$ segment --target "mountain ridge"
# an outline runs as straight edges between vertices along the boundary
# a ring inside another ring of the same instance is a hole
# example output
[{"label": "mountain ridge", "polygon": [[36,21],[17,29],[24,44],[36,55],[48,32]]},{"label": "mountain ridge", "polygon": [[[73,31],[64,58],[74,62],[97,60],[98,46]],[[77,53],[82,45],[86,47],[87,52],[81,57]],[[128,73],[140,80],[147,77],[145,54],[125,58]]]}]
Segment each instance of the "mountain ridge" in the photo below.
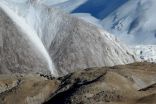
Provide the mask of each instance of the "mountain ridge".
[{"label": "mountain ridge", "polygon": [[40,74],[24,74],[0,75],[0,103],[5,104],[11,103],[22,104],[35,104],[33,103],[42,104],[79,104],[79,103],[86,104],[104,104],[102,103],[109,104],[111,103],[116,104],[138,104],[142,103],[151,104],[155,104],[156,83],[155,78],[156,80],[156,64],[148,63],[134,63],[133,64],[110,67],[99,67],[89,68],[71,73],[65,76],[57,78],[52,77],[48,75]]},{"label": "mountain ridge", "polygon": [[[20,18],[24,18],[21,20],[34,31],[36,32],[36,37],[41,39],[38,41],[42,41],[41,45],[46,46],[44,47],[47,48],[41,51],[45,51],[48,50],[51,61],[54,63],[49,62],[49,66],[53,65],[54,66],[51,70],[51,71],[55,76],[56,72],[57,70],[59,74],[62,75],[75,71],[75,69],[84,69],[89,67],[104,66],[111,66],[121,64],[133,63],[133,62],[137,61],[137,59],[134,53],[126,46],[121,43],[109,33],[93,25],[75,17],[61,11],[57,9],[46,6],[39,1],[28,2],[24,2],[23,7],[19,6],[19,4],[15,2],[11,6],[10,2],[5,1],[3,5],[7,6],[12,9],[16,15]],[[28,38],[32,38],[30,33]],[[49,57],[46,57],[48,61]],[[13,16],[12,18],[17,18]],[[22,27],[21,23],[20,26]],[[15,21],[18,22],[20,21]]]}]

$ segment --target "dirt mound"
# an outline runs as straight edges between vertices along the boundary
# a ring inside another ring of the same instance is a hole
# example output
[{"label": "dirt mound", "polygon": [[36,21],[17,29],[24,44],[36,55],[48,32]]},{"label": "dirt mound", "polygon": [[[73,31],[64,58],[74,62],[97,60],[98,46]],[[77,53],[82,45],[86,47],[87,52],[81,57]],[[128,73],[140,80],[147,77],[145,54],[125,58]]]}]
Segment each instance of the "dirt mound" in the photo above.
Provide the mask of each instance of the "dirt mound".
[{"label": "dirt mound", "polygon": [[66,76],[55,79],[50,76],[46,75],[11,75],[13,76],[5,75],[0,75],[0,103],[3,104],[60,104],[155,104],[156,92],[156,64],[150,63],[135,63],[127,65],[110,67],[96,68],[90,68],[73,73]]}]

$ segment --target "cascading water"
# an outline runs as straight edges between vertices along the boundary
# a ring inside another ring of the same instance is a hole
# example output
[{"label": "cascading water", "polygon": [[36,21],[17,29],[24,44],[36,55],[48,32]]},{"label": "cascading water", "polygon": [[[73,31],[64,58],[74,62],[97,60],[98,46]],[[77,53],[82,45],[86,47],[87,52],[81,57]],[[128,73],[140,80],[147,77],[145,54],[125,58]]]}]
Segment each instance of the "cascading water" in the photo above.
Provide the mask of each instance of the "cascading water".
[{"label": "cascading water", "polygon": [[7,3],[3,2],[0,2],[0,6],[7,14],[15,23],[22,31],[23,32],[24,32],[33,43],[34,44],[38,51],[40,51],[47,61],[49,68],[49,69],[51,72],[51,74],[57,77],[58,75],[57,70],[56,70],[51,58],[50,57],[47,51],[42,42],[38,36],[36,31],[27,24],[24,18],[19,16],[12,10],[7,6],[10,6],[5,4]]}]

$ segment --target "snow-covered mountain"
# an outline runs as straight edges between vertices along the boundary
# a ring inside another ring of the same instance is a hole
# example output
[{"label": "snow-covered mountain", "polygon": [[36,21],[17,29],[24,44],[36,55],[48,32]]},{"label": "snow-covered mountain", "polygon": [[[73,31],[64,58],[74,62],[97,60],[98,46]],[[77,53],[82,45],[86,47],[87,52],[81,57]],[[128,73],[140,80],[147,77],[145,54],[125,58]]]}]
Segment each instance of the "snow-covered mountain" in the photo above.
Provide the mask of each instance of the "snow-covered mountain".
[{"label": "snow-covered mountain", "polygon": [[[51,58],[49,61],[49,57],[45,57],[48,63],[51,62],[51,70],[50,70],[52,74],[56,74],[56,68],[59,75],[64,74],[75,71],[77,69],[84,69],[89,67],[104,66],[111,66],[121,64],[125,64],[135,62],[137,59],[131,50],[126,46],[121,43],[113,36],[104,30],[82,20],[61,11],[45,4],[44,2],[36,0],[30,0],[22,2],[18,2],[7,0],[1,1],[1,8],[5,6],[4,11],[7,12],[6,8],[10,11],[12,11],[16,15],[10,15],[10,12],[8,14],[11,19],[17,24],[16,29],[17,27],[25,29],[25,25],[36,34],[26,33],[30,30],[22,30],[31,39],[32,44],[36,44],[40,46],[45,46],[40,49],[40,51],[44,51],[42,56],[49,56],[44,52],[48,51]],[[36,43],[39,41],[33,41],[39,38],[40,38],[40,43]],[[22,20],[21,22],[16,18],[21,18]],[[37,38],[31,38],[35,36]]]},{"label": "snow-covered mountain", "polygon": [[77,16],[78,17],[99,27],[103,27],[101,25],[101,20],[111,13],[113,11],[119,7],[127,1],[128,0],[67,0],[67,1],[60,3],[56,3],[58,4],[50,5],[56,8],[58,8],[70,13]]},{"label": "snow-covered mountain", "polygon": [[[156,38],[156,15],[155,11],[156,7],[156,1],[154,0],[68,0],[68,1],[61,3],[56,6],[57,7],[69,12],[79,14],[75,16],[77,16],[86,21],[91,21],[89,22],[98,26],[102,27],[117,37],[124,42],[135,47],[135,45],[141,45],[136,49],[138,50],[146,47],[148,49],[151,44],[154,51],[155,50]],[[156,56],[151,56],[150,51],[147,52],[149,52],[147,61],[151,60],[151,58]]]},{"label": "snow-covered mountain", "polygon": [[123,40],[124,40],[130,44],[151,44],[156,44],[156,15],[155,11],[156,7],[156,1],[154,0],[129,0],[123,5],[119,8],[111,13],[110,15],[103,19],[102,23],[103,23],[104,28],[105,28],[112,33],[116,34],[118,36]]},{"label": "snow-covered mountain", "polygon": [[[53,6],[55,6],[71,13],[81,13],[81,15],[77,15],[80,17],[84,19],[85,16],[86,20],[93,21],[93,17],[97,18],[102,23],[98,22],[98,23],[103,25],[104,29],[105,29],[114,34],[118,37],[124,41],[129,44],[137,45],[142,44],[156,44],[156,24],[155,20],[156,21],[155,17],[156,15],[154,10],[156,9],[156,1],[154,0],[68,0],[68,1],[60,3],[56,5]],[[94,24],[97,24],[96,20],[95,22],[94,20]]]}]

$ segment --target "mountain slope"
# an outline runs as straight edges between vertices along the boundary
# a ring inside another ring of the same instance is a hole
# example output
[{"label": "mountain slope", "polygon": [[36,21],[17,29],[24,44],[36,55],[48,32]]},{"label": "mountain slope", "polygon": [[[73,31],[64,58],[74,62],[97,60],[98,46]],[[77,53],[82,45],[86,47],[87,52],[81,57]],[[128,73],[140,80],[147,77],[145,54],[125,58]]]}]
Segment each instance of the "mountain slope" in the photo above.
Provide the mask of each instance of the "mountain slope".
[{"label": "mountain slope", "polygon": [[[129,44],[137,45],[142,44],[155,44],[156,38],[155,39],[156,29],[156,21],[155,17],[156,15],[154,9],[155,11],[156,4],[155,0],[107,0],[95,0],[97,1],[89,0],[69,0],[67,1],[59,4],[58,3],[56,7],[60,8],[66,11],[68,11],[72,13],[87,13],[96,18],[102,20],[102,21],[103,22],[98,24],[103,24],[104,29],[105,29],[111,33],[114,34],[125,42]],[[89,20],[91,18],[87,16],[82,16],[86,18],[85,20]]]},{"label": "mountain slope", "polygon": [[155,16],[156,16],[155,12],[156,2],[155,0],[130,0],[127,2],[118,9],[114,11],[102,21],[104,28],[105,28],[110,32],[116,34],[116,36],[120,37],[122,40],[130,44],[145,44],[143,45],[150,44],[155,44],[156,38],[155,39],[156,29],[156,22]]},{"label": "mountain slope", "polygon": [[[19,19],[12,18],[13,13],[6,8],[0,2],[0,72],[1,74],[8,73],[30,73],[28,72],[34,73],[38,72],[50,74],[49,67],[47,60],[43,54],[44,53],[44,49],[42,52],[39,48],[42,48],[42,46],[37,47],[40,45],[39,41],[36,40],[38,45],[34,44],[35,39],[34,41],[31,41],[35,38],[30,39],[30,37],[26,34],[30,33],[26,31],[30,31],[32,36],[33,35],[34,35],[32,31],[26,29],[28,29],[26,26],[27,25],[22,24]],[[23,27],[21,28],[18,23],[17,25],[17,21],[16,22],[13,20],[17,20],[16,19],[20,21],[18,21]],[[24,30],[25,28],[25,31],[22,30]]]},{"label": "mountain slope", "polygon": [[[82,1],[80,5],[76,0],[74,1],[70,0],[64,3],[60,4],[56,6],[66,11],[70,11],[70,12],[74,13],[74,15],[83,19],[88,22],[88,21],[93,24],[101,28],[102,27],[117,37],[125,43],[132,45],[133,49],[135,50],[139,57],[144,57],[143,61],[156,62],[154,57],[156,57],[153,51],[150,50],[155,50],[156,38],[156,26],[155,11],[156,4],[155,0],[114,0],[116,1],[108,0],[98,0],[94,1],[90,0],[81,0],[78,2]],[[137,53],[138,52],[143,52],[143,54]],[[74,6],[77,4],[79,6]],[[101,22],[100,18],[101,19],[103,20]],[[153,46],[148,46],[151,45]]]},{"label": "mountain slope", "polygon": [[52,60],[56,68],[60,75],[75,71],[77,69],[82,69],[90,67],[103,66],[111,66],[121,64],[125,64],[134,62],[137,60],[134,54],[126,46],[121,43],[110,34],[103,30],[98,28],[95,26],[89,23],[70,15],[63,12],[57,9],[47,6],[45,6],[42,2],[34,1],[30,1],[32,2],[27,2],[23,4],[24,6],[20,6],[19,8],[18,3],[8,5],[15,11],[15,13],[20,17],[24,18],[24,20],[37,34],[40,38],[47,50],[48,50]]},{"label": "mountain slope", "polygon": [[[50,52],[55,64],[63,73],[67,71],[68,72],[74,71],[76,69],[92,67],[101,66],[111,66],[119,64],[123,64],[130,63],[136,61],[134,54],[129,49],[117,42],[115,38],[105,31],[101,30],[90,24],[78,19],[74,18],[68,18],[68,21],[63,23],[61,27],[63,27],[60,29],[64,31],[63,32],[59,31],[53,41],[50,48]],[[60,37],[65,37],[61,39]]]},{"label": "mountain slope", "polygon": [[81,104],[137,104],[155,104],[156,100],[156,64],[148,63],[134,63],[128,65],[109,67],[102,67],[90,68],[75,72],[62,77],[57,79],[47,75],[41,74],[24,74],[0,75],[0,103],[3,104]]},{"label": "mountain slope", "polygon": [[[75,69],[81,69],[90,67],[103,66],[111,66],[119,64],[123,64],[130,63],[136,61],[136,59],[133,53],[125,46],[119,43],[112,35],[101,29],[100,29],[93,25],[82,20],[76,18],[59,10],[53,8],[49,8],[44,6],[41,4],[37,4],[37,6],[33,5],[34,9],[40,18],[41,18],[42,22],[37,26],[42,26],[40,28],[43,34],[41,35],[41,39],[46,46],[49,50],[49,53],[54,63],[56,68],[60,74],[64,74],[75,71]],[[40,22],[36,21],[34,22],[38,23]],[[40,29],[35,29],[38,30]]]}]

